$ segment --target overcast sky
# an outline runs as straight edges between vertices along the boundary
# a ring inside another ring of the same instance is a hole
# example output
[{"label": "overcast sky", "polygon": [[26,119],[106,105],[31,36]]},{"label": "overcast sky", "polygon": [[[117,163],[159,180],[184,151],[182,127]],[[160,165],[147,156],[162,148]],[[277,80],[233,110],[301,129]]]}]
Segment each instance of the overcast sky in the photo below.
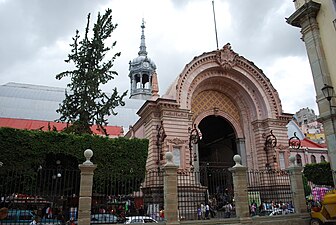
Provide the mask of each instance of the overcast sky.
[{"label": "overcast sky", "polygon": [[[85,29],[87,13],[92,13],[91,22],[96,21],[97,12],[104,13],[105,9],[111,8],[114,22],[118,25],[111,38],[118,43],[112,52],[121,52],[121,56],[116,59],[114,69],[120,74],[102,89],[109,91],[116,86],[120,92],[129,89],[130,83],[128,75],[129,61],[136,57],[139,50],[142,18],[146,21],[145,33],[148,56],[156,63],[160,90],[159,94],[163,95],[168,87],[194,57],[217,49],[211,0],[29,0],[0,0],[0,85],[12,82],[61,87],[65,87],[69,79],[56,80],[54,76],[72,66],[64,62],[70,50],[69,46],[77,28],[82,35]],[[279,93],[284,112],[293,113],[304,107],[313,108],[318,115],[312,76],[304,44],[301,40],[300,30],[287,24],[285,18],[290,16],[295,10],[293,0],[214,0],[215,12],[217,22],[218,44],[221,49],[228,41],[235,52],[253,62],[265,73]]]}]

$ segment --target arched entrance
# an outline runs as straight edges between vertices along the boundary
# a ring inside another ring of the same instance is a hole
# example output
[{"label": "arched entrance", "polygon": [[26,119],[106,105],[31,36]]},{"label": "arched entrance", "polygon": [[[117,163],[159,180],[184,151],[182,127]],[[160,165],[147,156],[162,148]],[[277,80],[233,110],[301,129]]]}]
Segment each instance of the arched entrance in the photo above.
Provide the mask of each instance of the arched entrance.
[{"label": "arched entrance", "polygon": [[209,167],[213,168],[226,169],[234,165],[232,159],[235,154],[237,154],[236,139],[235,133],[230,123],[220,116],[211,115],[204,118],[200,123],[198,127],[202,134],[202,139],[199,143],[198,150],[199,148],[199,164],[200,168]]},{"label": "arched entrance", "polygon": [[236,136],[232,125],[224,118],[220,116],[210,115],[201,120],[198,126],[202,134],[202,138],[198,144],[198,160],[200,176],[200,183],[207,188],[207,197],[210,201],[215,200],[217,209],[222,208],[226,203],[232,201],[233,192],[232,175],[228,168],[233,166],[232,158],[237,153],[236,140]]}]

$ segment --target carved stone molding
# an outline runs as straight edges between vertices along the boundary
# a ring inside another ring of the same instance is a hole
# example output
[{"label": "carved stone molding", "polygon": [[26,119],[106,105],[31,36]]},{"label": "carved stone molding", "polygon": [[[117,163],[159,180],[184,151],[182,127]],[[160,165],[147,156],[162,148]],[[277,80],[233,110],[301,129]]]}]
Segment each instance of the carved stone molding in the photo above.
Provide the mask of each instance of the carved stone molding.
[{"label": "carved stone molding", "polygon": [[167,139],[167,142],[170,143],[174,144],[175,145],[182,145],[187,143],[189,141],[187,140],[182,140],[176,137],[172,139]]},{"label": "carved stone molding", "polygon": [[189,114],[185,112],[168,111],[163,111],[163,116],[177,117],[180,118],[188,118]]}]

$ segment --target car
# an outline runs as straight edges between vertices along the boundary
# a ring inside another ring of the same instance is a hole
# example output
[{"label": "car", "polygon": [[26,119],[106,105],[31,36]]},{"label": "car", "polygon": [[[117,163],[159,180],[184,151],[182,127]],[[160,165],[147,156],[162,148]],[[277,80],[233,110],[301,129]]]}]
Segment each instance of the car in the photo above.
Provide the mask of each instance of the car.
[{"label": "car", "polygon": [[27,210],[13,209],[9,209],[7,215],[3,220],[1,220],[0,224],[7,225],[11,225],[30,224],[33,220],[37,218],[38,224],[41,225],[53,225],[53,224],[57,225],[62,223],[60,221],[56,219],[38,218],[34,213],[32,210]]},{"label": "car", "polygon": [[116,216],[112,214],[104,213],[99,213],[97,214],[92,214],[91,217],[91,224],[113,224],[122,223],[123,221],[119,218]]},{"label": "car", "polygon": [[260,212],[259,213],[257,216],[270,216],[268,215],[272,214],[273,211],[271,210],[263,210]]},{"label": "car", "polygon": [[129,216],[131,217],[126,217],[126,221],[125,224],[134,224],[151,223],[157,223],[159,222],[154,219],[148,216]]},{"label": "car", "polygon": [[284,210],[280,209],[275,209],[273,210],[263,210],[256,216],[271,216],[280,215],[284,215],[292,213],[294,213],[294,210],[292,209],[288,209]]}]

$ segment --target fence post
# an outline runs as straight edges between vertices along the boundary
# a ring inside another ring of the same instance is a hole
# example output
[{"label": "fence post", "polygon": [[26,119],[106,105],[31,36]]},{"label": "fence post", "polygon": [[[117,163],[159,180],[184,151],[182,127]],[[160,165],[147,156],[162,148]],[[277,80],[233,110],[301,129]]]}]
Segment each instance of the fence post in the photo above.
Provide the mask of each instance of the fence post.
[{"label": "fence post", "polygon": [[178,186],[177,177],[177,172],[178,166],[176,166],[173,162],[173,155],[171,152],[167,152],[165,156],[167,162],[164,166],[164,214],[166,222],[166,225],[170,225],[179,224],[178,215],[178,191],[177,184]]},{"label": "fence post", "polygon": [[304,169],[300,166],[295,165],[295,156],[292,156],[288,158],[290,159],[291,165],[287,170],[289,173],[290,179],[291,191],[293,195],[293,202],[296,214],[297,213],[307,213],[306,201],[305,198],[303,181],[302,176],[302,169]]},{"label": "fence post", "polygon": [[241,159],[240,155],[235,155],[233,158],[234,162],[235,160],[235,165],[231,168],[229,168],[229,170],[232,174],[233,178],[234,192],[234,196],[236,212],[236,216],[241,220],[247,220],[245,223],[248,223],[249,217],[250,216],[249,209],[248,197],[247,184],[247,167],[241,165]]},{"label": "fence post", "polygon": [[86,159],[84,163],[79,165],[79,169],[81,170],[80,189],[79,198],[78,221],[78,225],[90,225],[91,221],[91,210],[92,192],[93,180],[94,170],[95,170],[97,166],[93,164],[90,160],[93,155],[93,151],[89,149],[88,149],[84,151],[84,155]]}]

